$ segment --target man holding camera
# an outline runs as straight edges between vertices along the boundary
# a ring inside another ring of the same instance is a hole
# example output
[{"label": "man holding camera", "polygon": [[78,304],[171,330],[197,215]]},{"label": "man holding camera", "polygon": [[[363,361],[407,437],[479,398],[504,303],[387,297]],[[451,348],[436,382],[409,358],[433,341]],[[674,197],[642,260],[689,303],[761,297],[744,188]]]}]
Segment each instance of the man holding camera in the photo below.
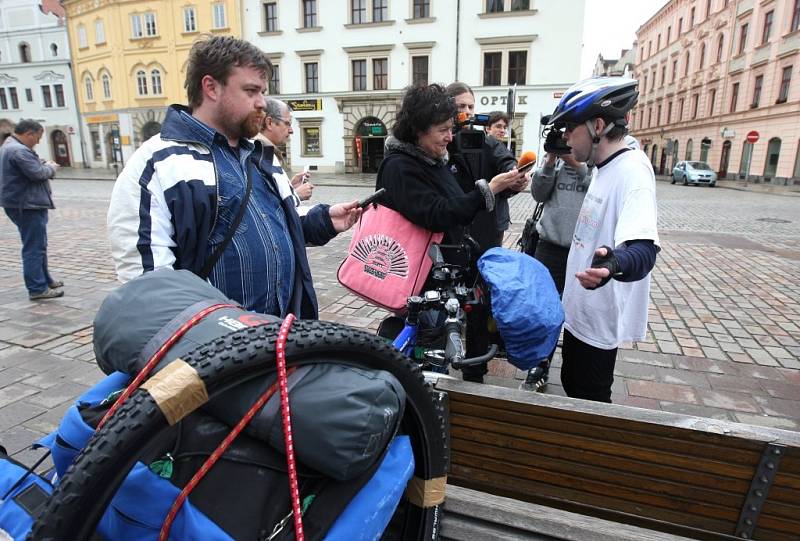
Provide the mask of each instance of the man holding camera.
[{"label": "man holding camera", "polygon": [[[563,293],[568,255],[576,222],[591,179],[590,171],[586,164],[577,161],[571,154],[571,148],[563,141],[563,128],[551,127],[547,134],[544,146],[546,153],[544,165],[535,172],[531,184],[531,192],[534,199],[543,205],[541,215],[536,225],[538,237],[534,257],[547,268],[556,286],[559,296]],[[527,377],[519,388],[533,391],[542,389],[548,381],[550,363],[556,348],[537,366],[529,370]],[[550,119],[549,115],[542,118],[542,124],[547,125]]]},{"label": "man holding camera", "polygon": [[[463,128],[457,130],[452,141],[448,146],[449,161],[448,166],[465,192],[473,191],[477,179],[490,179],[499,174],[516,168],[516,160],[500,141],[492,137],[487,137],[483,131]],[[480,211],[470,226],[469,234],[479,243],[482,252],[502,244],[503,234],[510,224],[509,209],[507,198],[516,192],[506,191],[496,195],[494,211]],[[466,346],[466,357],[481,356],[489,349],[488,310],[473,310],[467,317]],[[446,93],[454,100],[459,113],[465,113],[470,117],[474,116],[475,101],[473,92],[469,86],[460,82],[455,82],[446,87]],[[488,368],[484,365],[462,368],[462,372],[464,380],[482,383]]]}]

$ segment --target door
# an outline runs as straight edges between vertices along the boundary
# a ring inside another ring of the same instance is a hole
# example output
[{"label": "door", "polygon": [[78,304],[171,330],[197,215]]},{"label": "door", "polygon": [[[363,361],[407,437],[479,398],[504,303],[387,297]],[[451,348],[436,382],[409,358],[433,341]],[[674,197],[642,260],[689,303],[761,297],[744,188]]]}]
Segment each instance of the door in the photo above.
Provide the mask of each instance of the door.
[{"label": "door", "polygon": [[723,144],[721,156],[720,165],[718,173],[718,178],[722,179],[726,178],[729,162],[731,146],[731,142],[726,140]]},{"label": "door", "polygon": [[53,160],[62,167],[70,167],[71,163],[68,142],[66,134],[60,130],[54,130],[51,135]]},{"label": "door", "polygon": [[363,158],[362,161],[362,173],[377,173],[379,167],[384,157],[384,147],[385,137],[361,137]]},{"label": "door", "polygon": [[753,150],[753,144],[746,141],[743,144],[741,159],[740,158],[739,177],[741,179],[748,179],[750,171],[750,166]]},{"label": "door", "polygon": [[663,175],[665,170],[667,155],[666,148],[664,147],[661,152],[660,164],[659,166],[658,173],[659,175]]},{"label": "door", "polygon": [[777,170],[781,144],[781,140],[778,138],[773,138],[769,140],[764,172],[764,180],[767,181],[775,177]]}]

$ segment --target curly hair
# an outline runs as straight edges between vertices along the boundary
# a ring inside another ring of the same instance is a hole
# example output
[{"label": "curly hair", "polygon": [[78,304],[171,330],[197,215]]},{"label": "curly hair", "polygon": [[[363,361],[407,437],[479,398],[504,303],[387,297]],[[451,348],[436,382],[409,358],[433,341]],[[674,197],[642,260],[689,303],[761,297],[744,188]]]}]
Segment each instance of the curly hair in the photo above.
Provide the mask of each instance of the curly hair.
[{"label": "curly hair", "polygon": [[261,72],[266,80],[270,79],[273,71],[273,67],[270,61],[262,51],[247,41],[228,36],[215,36],[210,38],[206,36],[194,43],[189,53],[186,71],[185,87],[187,92],[189,106],[192,110],[202,104],[203,100],[202,80],[204,76],[209,75],[224,85],[234,67],[251,67]]},{"label": "curly hair", "polygon": [[400,141],[415,144],[418,138],[418,134],[427,131],[430,127],[444,122],[456,116],[457,108],[453,99],[449,97],[442,86],[437,84],[409,86],[405,91],[392,133]]}]

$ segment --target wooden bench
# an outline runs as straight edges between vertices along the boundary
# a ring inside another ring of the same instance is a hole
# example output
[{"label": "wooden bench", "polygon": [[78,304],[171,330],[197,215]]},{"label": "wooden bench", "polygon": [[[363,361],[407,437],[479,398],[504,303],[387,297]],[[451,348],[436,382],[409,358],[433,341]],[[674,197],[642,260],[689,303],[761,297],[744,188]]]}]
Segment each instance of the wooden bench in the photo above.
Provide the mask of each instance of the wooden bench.
[{"label": "wooden bench", "polygon": [[[492,509],[501,497],[670,534],[705,540],[755,539],[767,541],[800,540],[800,433],[610,404],[597,403],[452,380],[440,380],[435,386],[449,395],[451,462],[448,483],[484,493],[486,509]],[[444,523],[456,526],[458,521],[445,515]]]}]

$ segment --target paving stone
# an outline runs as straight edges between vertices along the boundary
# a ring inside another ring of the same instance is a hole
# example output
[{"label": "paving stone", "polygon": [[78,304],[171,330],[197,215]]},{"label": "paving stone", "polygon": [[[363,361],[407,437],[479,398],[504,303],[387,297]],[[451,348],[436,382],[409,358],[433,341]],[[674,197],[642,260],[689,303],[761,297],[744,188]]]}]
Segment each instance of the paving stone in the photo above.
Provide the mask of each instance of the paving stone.
[{"label": "paving stone", "polygon": [[652,399],[695,404],[699,403],[697,392],[693,388],[688,386],[638,380],[627,380],[627,386],[628,394],[632,396],[638,396]]},{"label": "paving stone", "polygon": [[692,372],[684,370],[657,367],[655,370],[658,381],[669,384],[690,386],[699,389],[711,389],[707,373],[699,372]]},{"label": "paving stone", "polygon": [[48,409],[19,400],[0,407],[0,431],[5,431],[12,427],[19,425],[32,418],[44,413]]},{"label": "paving stone", "polygon": [[703,372],[724,373],[717,361],[693,357],[678,356],[674,357],[675,367],[676,368],[690,371]]},{"label": "paving stone", "polygon": [[40,406],[49,409],[65,403],[72,403],[76,397],[84,393],[89,387],[82,385],[70,381],[66,381],[57,384],[39,393],[26,398],[26,402]]},{"label": "paving stone", "polygon": [[753,400],[751,396],[741,393],[726,391],[707,390],[709,391],[697,391],[703,404],[710,407],[714,407],[727,410],[744,411],[744,412],[757,413],[761,411]]},{"label": "paving stone", "polygon": [[800,430],[800,422],[781,417],[772,417],[766,414],[758,415],[746,413],[735,413],[736,421],[741,423],[765,427],[796,431]]},{"label": "paving stone", "polygon": [[660,401],[661,410],[684,415],[690,415],[704,418],[728,421],[736,421],[734,412],[702,405],[690,404],[676,402]]},{"label": "paving stone", "polygon": [[763,411],[765,413],[770,416],[787,417],[793,420],[800,420],[800,411],[797,406],[797,401],[791,400],[787,400],[773,397],[755,396],[753,398]]}]

